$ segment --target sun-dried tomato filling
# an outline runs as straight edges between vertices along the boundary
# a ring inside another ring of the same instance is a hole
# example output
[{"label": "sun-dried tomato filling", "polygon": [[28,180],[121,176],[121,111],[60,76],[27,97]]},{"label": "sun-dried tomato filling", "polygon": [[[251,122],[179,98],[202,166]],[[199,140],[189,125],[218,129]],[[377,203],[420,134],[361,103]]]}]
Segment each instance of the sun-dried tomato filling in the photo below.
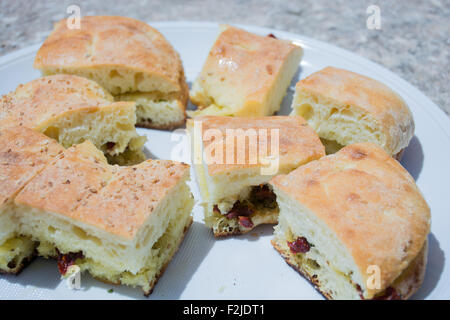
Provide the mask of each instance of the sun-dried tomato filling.
[{"label": "sun-dried tomato filling", "polygon": [[65,254],[59,253],[61,252],[57,249],[56,249],[58,257],[57,258],[57,263],[59,271],[61,275],[65,275],[67,272],[70,266],[74,265],[76,260],[78,259],[82,259],[84,257],[82,253],[83,252],[72,253],[72,252]]},{"label": "sun-dried tomato filling", "polygon": [[305,237],[298,237],[296,240],[291,242],[287,241],[287,243],[289,247],[291,252],[295,254],[300,253],[307,253],[310,249],[311,246]]},{"label": "sun-dried tomato filling", "polygon": [[239,218],[239,224],[245,228],[252,228],[254,225],[252,221],[249,217],[241,216]]},{"label": "sun-dried tomato filling", "polygon": [[[227,219],[234,219],[238,220],[238,223],[245,228],[251,228],[253,227],[253,223],[250,217],[248,217],[254,213],[254,212],[248,205],[239,201],[237,201],[234,205],[232,209],[225,215]],[[216,213],[221,214],[221,213],[217,205],[216,204],[212,210]]]},{"label": "sun-dried tomato filling", "polygon": [[232,219],[242,217],[247,217],[253,214],[254,212],[250,207],[249,205],[243,202],[237,201],[232,208],[226,215],[227,219]]},{"label": "sun-dried tomato filling", "polygon": [[276,195],[270,188],[267,184],[263,184],[265,185],[261,185],[252,187],[252,189],[250,193],[249,201],[256,207],[261,207],[266,208],[273,209],[277,208]]},{"label": "sun-dried tomato filling", "polygon": [[[236,201],[233,206],[225,215],[227,219],[236,219],[241,226],[245,228],[252,228],[254,224],[251,217],[258,209],[277,209],[276,195],[270,188],[267,184],[263,184],[265,185],[254,186],[250,192],[249,199],[244,201]],[[213,212],[218,214],[222,214],[217,204],[213,208]]]}]

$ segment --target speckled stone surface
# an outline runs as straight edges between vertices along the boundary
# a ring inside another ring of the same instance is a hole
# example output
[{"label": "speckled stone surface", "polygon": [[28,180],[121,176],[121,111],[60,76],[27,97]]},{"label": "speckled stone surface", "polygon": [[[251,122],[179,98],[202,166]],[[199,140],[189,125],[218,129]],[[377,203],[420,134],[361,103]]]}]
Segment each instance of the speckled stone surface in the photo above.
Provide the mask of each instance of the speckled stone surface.
[{"label": "speckled stone surface", "polygon": [[[274,0],[222,1],[152,0],[147,1],[119,0],[113,1],[75,0],[0,0],[0,55],[43,41],[51,29],[54,22],[67,16],[66,10],[69,5],[76,4],[80,6],[82,15],[124,15],[147,21],[199,20],[246,24],[269,27],[297,33],[342,47],[374,61],[386,67],[414,85],[429,97],[450,116],[450,0],[332,0],[298,0],[282,1]],[[381,30],[369,30],[366,26],[368,5],[379,5],[381,12]]]}]

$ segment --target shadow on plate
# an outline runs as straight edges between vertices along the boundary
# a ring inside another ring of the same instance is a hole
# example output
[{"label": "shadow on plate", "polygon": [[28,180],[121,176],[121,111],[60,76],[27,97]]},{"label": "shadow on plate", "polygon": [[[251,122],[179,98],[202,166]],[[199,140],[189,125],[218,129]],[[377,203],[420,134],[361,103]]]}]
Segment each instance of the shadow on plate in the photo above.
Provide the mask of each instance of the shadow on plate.
[{"label": "shadow on plate", "polygon": [[403,156],[400,162],[416,181],[419,177],[423,167],[424,155],[422,147],[420,141],[415,135],[410,142],[409,146],[407,147]]},{"label": "shadow on plate", "polygon": [[188,232],[185,239],[180,247],[178,252],[155,287],[154,292],[150,297],[154,299],[178,299],[185,289],[194,274],[198,269],[200,265],[216,241],[208,227],[207,229],[204,224],[194,221]]},{"label": "shadow on plate", "polygon": [[[197,106],[193,104],[190,100],[189,98],[188,100],[188,104],[186,108],[186,110],[188,110],[193,111],[197,109]],[[192,81],[187,81],[187,82],[189,89],[189,91],[192,87]]]},{"label": "shadow on plate", "polygon": [[143,152],[147,160],[150,159],[159,159],[145,146],[144,145]]},{"label": "shadow on plate", "polygon": [[18,284],[24,287],[33,287],[47,289],[54,289],[61,283],[60,274],[59,274],[55,260],[49,260],[42,258],[37,258],[27,267],[18,275],[2,275],[1,278],[7,281],[12,284]]},{"label": "shadow on plate", "polygon": [[422,300],[427,298],[438,284],[442,274],[444,268],[445,262],[445,256],[444,252],[440,247],[440,245],[434,234],[431,233],[428,238],[428,260],[426,272],[424,281],[421,287],[417,293],[412,296],[412,299],[418,300]]},{"label": "shadow on plate", "polygon": [[289,115],[292,111],[291,107],[293,99],[293,97],[295,93],[295,87],[297,83],[300,79],[302,71],[302,67],[300,66],[294,76],[289,87],[288,88],[286,95],[283,100],[281,106],[280,110],[275,114],[278,115]]}]

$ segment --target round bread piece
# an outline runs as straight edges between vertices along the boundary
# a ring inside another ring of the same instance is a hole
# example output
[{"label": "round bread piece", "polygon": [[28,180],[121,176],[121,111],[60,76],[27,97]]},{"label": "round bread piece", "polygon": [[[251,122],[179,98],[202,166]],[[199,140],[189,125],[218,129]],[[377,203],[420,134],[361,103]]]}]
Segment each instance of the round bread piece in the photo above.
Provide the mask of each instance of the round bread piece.
[{"label": "round bread piece", "polygon": [[179,56],[167,40],[155,29],[143,22],[131,18],[116,16],[87,16],[80,19],[80,29],[68,29],[66,19],[62,20],[55,24],[54,30],[46,40],[38,52],[33,66],[46,74],[63,73],[75,74],[88,77],[99,83],[114,95],[130,92],[144,92],[159,91],[167,93],[181,91],[184,82],[182,65]]},{"label": "round bread piece", "polygon": [[360,142],[371,142],[381,146],[389,155],[399,157],[403,149],[407,147],[414,134],[415,125],[411,111],[401,97],[385,85],[375,80],[353,72],[333,67],[327,67],[298,82],[292,106],[292,114],[303,116],[317,132],[327,147],[327,153],[333,153],[344,146]]},{"label": "round bread piece", "polygon": [[[376,145],[369,143],[361,143],[345,147],[336,154],[325,157],[301,167],[287,175],[277,176],[271,181],[280,207],[279,224],[276,228],[275,237],[275,247],[286,246],[286,241],[291,242],[303,237],[310,245],[310,250],[296,255],[299,264],[320,286],[319,290],[327,296],[336,299],[345,299],[361,297],[370,299],[383,294],[412,263],[423,249],[430,229],[430,209],[409,173],[395,160]],[[381,274],[379,285],[374,287],[369,285],[376,266]],[[418,288],[424,276],[416,276],[417,282],[411,287]],[[408,290],[402,289],[403,295]]]}]

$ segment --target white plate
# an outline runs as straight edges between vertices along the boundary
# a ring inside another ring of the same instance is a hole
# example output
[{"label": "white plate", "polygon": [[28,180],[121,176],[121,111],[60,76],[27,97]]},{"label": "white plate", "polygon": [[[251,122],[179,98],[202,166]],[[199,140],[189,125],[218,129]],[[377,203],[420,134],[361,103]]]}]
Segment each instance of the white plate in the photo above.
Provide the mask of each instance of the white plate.
[{"label": "white plate", "polygon": [[[300,70],[293,82],[329,65],[348,69],[371,77],[381,81],[399,93],[406,101],[413,112],[416,123],[416,134],[406,152],[402,163],[416,180],[431,208],[432,214],[432,226],[429,238],[429,259],[425,282],[414,299],[450,299],[450,266],[445,257],[450,255],[450,218],[449,213],[450,179],[450,121],[438,107],[410,84],[378,65],[349,52],[309,38],[276,30],[243,26],[247,30],[264,35],[272,33],[281,38],[292,39],[301,44],[305,51]],[[202,223],[202,210],[197,206],[194,210],[195,221],[180,249],[155,288],[150,299],[318,299],[322,298],[308,282],[291,269],[270,245],[272,228],[267,226],[256,229],[258,237],[249,235],[216,241]],[[139,290],[120,286],[112,286],[96,281],[84,274],[81,280],[81,291],[70,291],[60,279],[54,261],[38,259],[19,276],[4,276],[0,278],[0,298],[27,299],[110,299],[144,298]],[[193,81],[200,69],[218,32],[218,24],[195,22],[168,22],[151,24],[163,33],[181,55],[189,82]],[[0,58],[0,93],[6,93],[16,88],[18,84],[27,82],[39,76],[39,72],[33,69],[33,59],[39,46],[33,46]],[[148,136],[147,150],[153,158],[170,159],[173,147],[183,141],[183,134],[173,136],[170,132],[140,129],[140,133]],[[292,92],[292,88],[283,103],[282,114],[288,114]],[[194,186],[194,195],[198,196],[198,189]],[[114,293],[107,293],[110,288],[114,289]]]}]

